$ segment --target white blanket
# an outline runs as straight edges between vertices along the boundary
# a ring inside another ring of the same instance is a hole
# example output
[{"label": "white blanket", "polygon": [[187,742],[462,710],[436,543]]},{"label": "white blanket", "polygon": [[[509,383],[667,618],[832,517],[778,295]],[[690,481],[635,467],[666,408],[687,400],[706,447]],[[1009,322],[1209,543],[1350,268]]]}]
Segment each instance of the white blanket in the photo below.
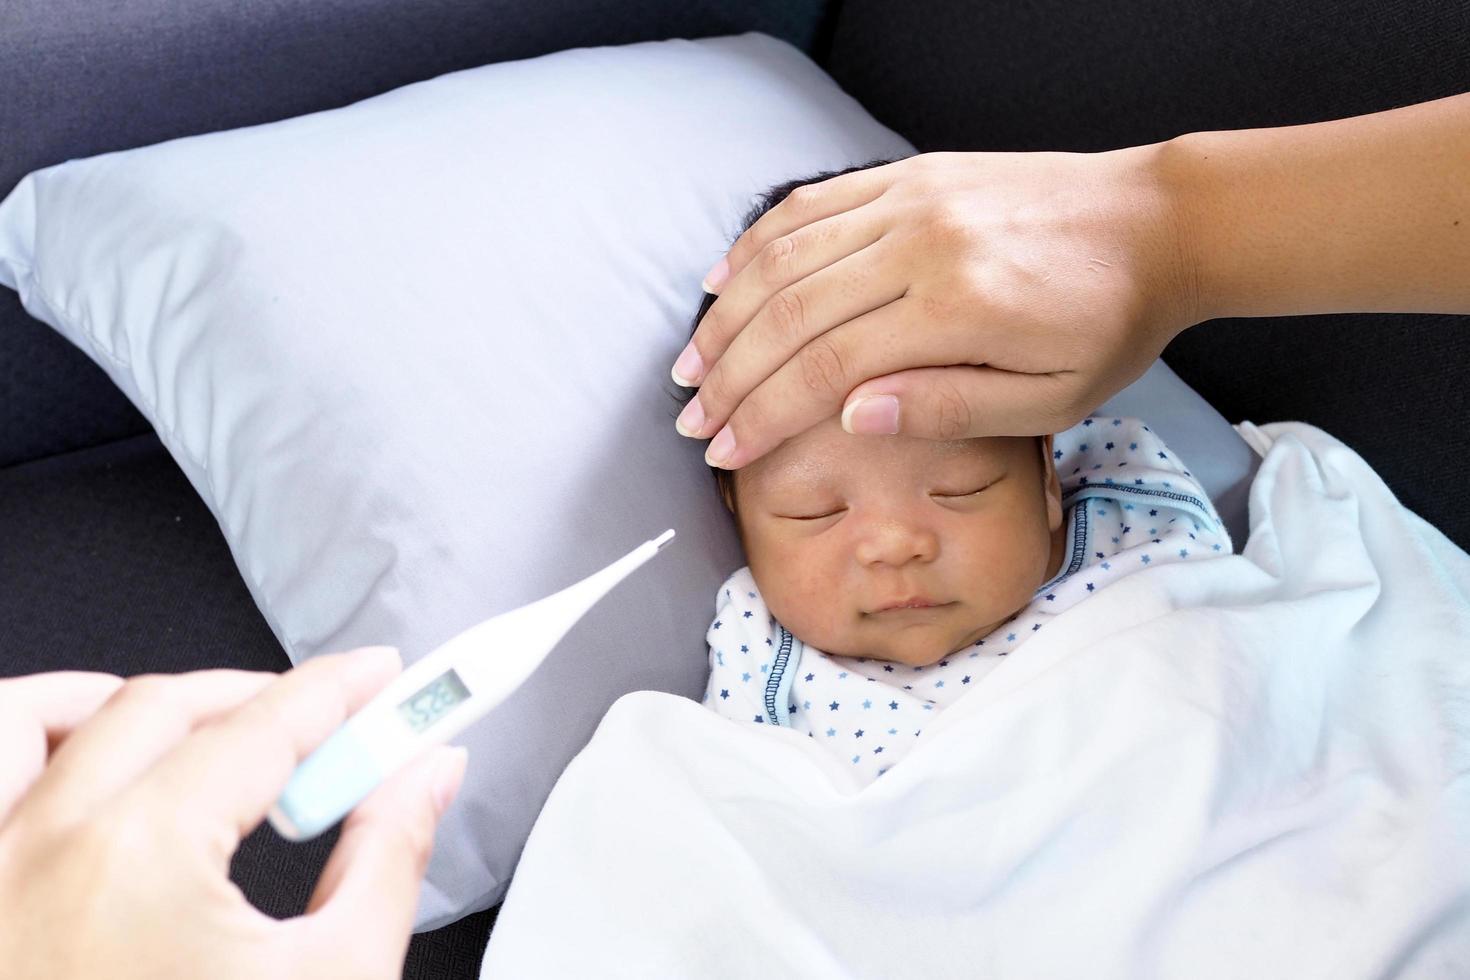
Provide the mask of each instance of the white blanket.
[{"label": "white blanket", "polygon": [[850,792],[834,757],[794,730],[737,724],[679,697],[643,692],[622,697],[557,784],[532,832],[488,946],[481,975],[493,978],[579,977],[1075,977],[1159,978],[1470,977],[1470,557],[1401,505],[1360,457],[1326,433],[1298,422],[1238,427],[1266,455],[1250,493],[1250,537],[1239,555],[1139,572],[1064,613],[927,727],[909,755],[872,786]]}]

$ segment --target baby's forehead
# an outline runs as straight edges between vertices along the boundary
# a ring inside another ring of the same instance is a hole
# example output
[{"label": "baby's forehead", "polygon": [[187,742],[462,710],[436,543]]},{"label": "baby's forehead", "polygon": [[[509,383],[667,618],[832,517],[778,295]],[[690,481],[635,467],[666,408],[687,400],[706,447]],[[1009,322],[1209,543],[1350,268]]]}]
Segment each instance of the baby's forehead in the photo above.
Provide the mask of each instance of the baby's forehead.
[{"label": "baby's forehead", "polygon": [[835,432],[811,430],[786,442],[766,456],[742,469],[742,483],[752,487],[802,485],[855,475],[873,476],[884,470],[897,469],[911,475],[1000,461],[1007,453],[1009,440],[997,437],[942,441],[905,436],[858,436],[845,433],[834,420]]}]

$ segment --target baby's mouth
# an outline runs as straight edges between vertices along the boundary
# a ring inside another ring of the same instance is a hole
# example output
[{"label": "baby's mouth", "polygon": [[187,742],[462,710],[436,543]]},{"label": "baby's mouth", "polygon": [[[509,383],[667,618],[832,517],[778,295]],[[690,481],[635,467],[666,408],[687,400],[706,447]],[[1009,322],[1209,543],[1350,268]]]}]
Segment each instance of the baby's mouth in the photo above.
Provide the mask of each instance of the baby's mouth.
[{"label": "baby's mouth", "polygon": [[936,610],[943,609],[954,604],[953,602],[942,602],[922,597],[895,600],[871,611],[869,615],[931,612]]}]

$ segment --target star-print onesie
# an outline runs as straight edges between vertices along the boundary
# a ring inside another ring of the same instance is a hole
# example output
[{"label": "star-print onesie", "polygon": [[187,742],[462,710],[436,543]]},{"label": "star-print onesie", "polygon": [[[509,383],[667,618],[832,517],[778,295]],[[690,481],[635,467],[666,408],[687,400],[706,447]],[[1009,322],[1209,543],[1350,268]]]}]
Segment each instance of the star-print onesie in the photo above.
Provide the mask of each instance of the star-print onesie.
[{"label": "star-print onesie", "polygon": [[712,670],[703,703],[737,722],[787,726],[812,737],[850,764],[864,786],[894,765],[914,742],[929,719],[960,696],[1053,617],[1124,576],[1152,565],[1228,555],[1233,550],[1227,531],[1200,484],[1148,426],[1133,418],[1093,417],[1054,437],[1053,456],[1062,494],[1066,544],[1058,574],[1037,589],[1029,604],[981,640],[925,668],[866,658],[829,655],[794,636],[770,615],[748,568],[735,571],[716,594],[716,615],[707,633]]}]

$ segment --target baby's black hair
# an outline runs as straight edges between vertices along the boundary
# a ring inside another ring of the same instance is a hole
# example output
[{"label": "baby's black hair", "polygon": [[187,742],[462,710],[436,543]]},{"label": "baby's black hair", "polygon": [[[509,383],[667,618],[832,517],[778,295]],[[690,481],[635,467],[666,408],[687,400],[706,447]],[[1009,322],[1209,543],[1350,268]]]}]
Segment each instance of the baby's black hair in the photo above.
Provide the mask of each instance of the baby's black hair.
[{"label": "baby's black hair", "polygon": [[[861,164],[837,170],[824,171],[780,183],[757,195],[752,205],[743,217],[737,230],[730,240],[731,245],[763,215],[786,199],[798,187],[820,182],[835,177],[888,164],[895,160],[880,158]],[[733,472],[717,467],[711,467],[720,494],[733,512],[735,499]],[[714,294],[705,293],[690,325],[690,336],[718,297]],[[675,414],[691,399],[697,389],[677,387],[671,392],[678,405]]]}]

